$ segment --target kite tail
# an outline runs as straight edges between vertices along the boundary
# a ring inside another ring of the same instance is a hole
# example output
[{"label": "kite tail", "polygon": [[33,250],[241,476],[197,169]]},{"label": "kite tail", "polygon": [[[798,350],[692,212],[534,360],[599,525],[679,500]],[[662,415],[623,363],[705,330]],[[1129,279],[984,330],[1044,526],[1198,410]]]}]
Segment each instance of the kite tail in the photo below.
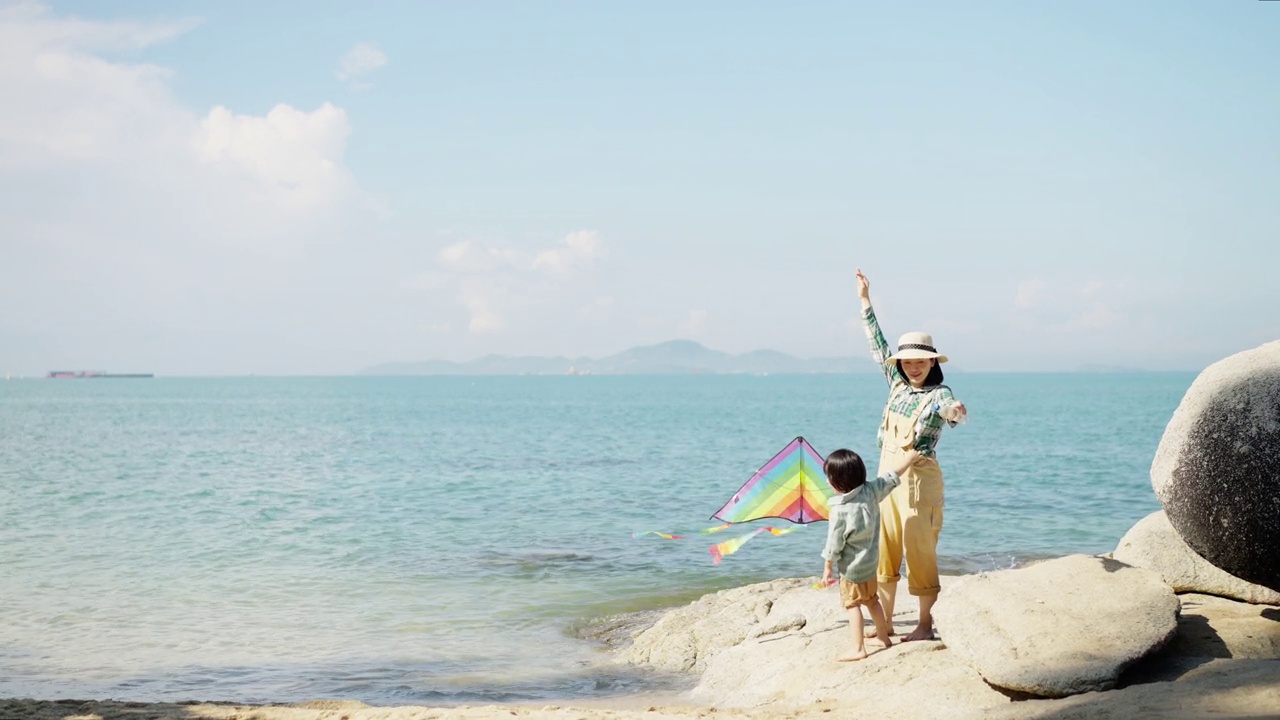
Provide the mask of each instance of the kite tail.
[{"label": "kite tail", "polygon": [[[632,532],[633,538],[640,538],[647,535],[653,535],[670,540],[681,540],[685,539],[685,535],[652,530]],[[695,532],[700,535],[715,533],[732,527],[731,523],[726,523]]]},{"label": "kite tail", "polygon": [[748,534],[711,546],[709,550],[713,560],[713,564],[720,564],[724,556],[734,553],[750,540],[762,533],[768,532],[776,537],[793,531],[797,528],[776,528],[767,526],[758,529]]}]

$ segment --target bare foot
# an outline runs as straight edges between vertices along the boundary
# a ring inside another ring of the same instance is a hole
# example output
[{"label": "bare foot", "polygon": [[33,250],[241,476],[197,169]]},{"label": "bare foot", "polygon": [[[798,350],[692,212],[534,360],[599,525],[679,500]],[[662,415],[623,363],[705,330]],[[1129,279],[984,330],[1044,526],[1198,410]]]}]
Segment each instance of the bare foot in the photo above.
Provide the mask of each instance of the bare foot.
[{"label": "bare foot", "polygon": [[927,640],[936,640],[932,627],[924,627],[918,625],[913,631],[903,638],[903,642]]},{"label": "bare foot", "polygon": [[841,655],[837,659],[838,662],[848,662],[859,661],[868,657],[868,653],[864,650]]},{"label": "bare foot", "polygon": [[874,636],[870,639],[874,640],[880,643],[884,649],[888,649],[894,645],[893,641],[887,636]]},{"label": "bare foot", "polygon": [[[879,637],[878,634],[874,628],[864,631],[864,638],[869,639],[875,639]],[[891,628],[888,633],[889,636],[896,636],[896,632]]]}]

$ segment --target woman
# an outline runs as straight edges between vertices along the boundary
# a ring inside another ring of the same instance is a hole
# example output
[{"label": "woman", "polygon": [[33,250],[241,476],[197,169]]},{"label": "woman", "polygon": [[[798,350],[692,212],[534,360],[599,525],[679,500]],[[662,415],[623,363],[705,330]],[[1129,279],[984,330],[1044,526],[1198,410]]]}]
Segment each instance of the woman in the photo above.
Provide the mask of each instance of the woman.
[{"label": "woman", "polygon": [[878,475],[901,464],[906,452],[916,450],[922,458],[902,476],[902,482],[881,504],[880,549],[877,577],[880,598],[886,617],[892,620],[900,568],[905,558],[909,594],[919,597],[919,624],[903,641],[934,639],[932,609],[940,590],[936,547],[943,520],[944,491],[942,474],[934,453],[943,425],[953,426],[965,418],[967,410],[943,383],[941,364],[949,359],[937,351],[929,334],[911,331],[900,338],[897,351],[891,354],[872,308],[867,277],[858,269],[856,276],[864,326],[873,358],[879,363],[891,388],[877,436],[881,455]]}]

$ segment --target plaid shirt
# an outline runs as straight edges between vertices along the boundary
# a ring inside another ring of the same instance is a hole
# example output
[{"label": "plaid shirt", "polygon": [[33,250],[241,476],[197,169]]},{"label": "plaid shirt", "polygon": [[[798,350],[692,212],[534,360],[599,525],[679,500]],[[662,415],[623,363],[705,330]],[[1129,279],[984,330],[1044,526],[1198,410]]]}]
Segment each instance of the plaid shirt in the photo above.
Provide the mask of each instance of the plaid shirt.
[{"label": "plaid shirt", "polygon": [[[863,313],[863,323],[873,358],[883,371],[890,388],[890,394],[886,411],[910,418],[916,413],[922,402],[930,404],[922,412],[916,426],[916,439],[914,447],[922,456],[933,457],[944,425],[954,427],[957,423],[944,419],[939,411],[957,404],[950,388],[944,385],[927,386],[917,389],[910,385],[898,370],[895,363],[886,365],[885,360],[892,354],[879,325],[872,308],[868,307]],[[877,447],[883,449],[884,423],[877,429]]]}]

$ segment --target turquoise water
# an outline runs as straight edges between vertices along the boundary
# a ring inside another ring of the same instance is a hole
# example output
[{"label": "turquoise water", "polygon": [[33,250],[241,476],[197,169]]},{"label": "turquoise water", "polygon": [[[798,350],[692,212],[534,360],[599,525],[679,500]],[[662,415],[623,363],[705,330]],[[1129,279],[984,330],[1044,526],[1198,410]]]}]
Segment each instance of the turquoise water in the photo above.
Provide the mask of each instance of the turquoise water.
[{"label": "turquoise water", "polygon": [[[662,681],[608,664],[599,644],[579,636],[594,617],[677,604],[716,589],[777,577],[816,575],[825,525],[818,523],[781,537],[762,536],[716,566],[706,549],[725,534],[681,541],[631,537],[636,530],[698,530],[753,471],[798,434],[824,453],[845,445],[874,458],[874,432],[887,389],[875,375],[813,376],[286,378],[0,381],[0,696],[263,702],[352,697],[374,705],[588,698],[653,688]],[[1147,476],[1158,438],[1195,374],[956,374],[948,382],[971,410],[970,422],[944,433],[939,454],[947,478],[948,508],[940,549],[945,572],[1002,568],[1037,557],[1110,551],[1132,523],[1159,507]]]}]

